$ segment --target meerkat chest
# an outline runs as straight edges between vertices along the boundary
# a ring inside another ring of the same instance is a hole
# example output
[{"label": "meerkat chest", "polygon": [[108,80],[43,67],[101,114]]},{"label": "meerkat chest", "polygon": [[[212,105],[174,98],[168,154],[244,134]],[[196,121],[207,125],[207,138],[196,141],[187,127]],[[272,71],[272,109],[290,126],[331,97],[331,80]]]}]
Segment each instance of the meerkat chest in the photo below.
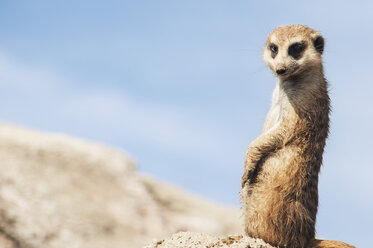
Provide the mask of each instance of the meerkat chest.
[{"label": "meerkat chest", "polygon": [[289,105],[290,104],[288,99],[286,95],[283,91],[279,86],[279,84],[277,84],[272,94],[272,101],[270,109],[267,114],[263,128],[262,133],[267,132],[272,129],[279,125],[279,124],[288,111]]}]

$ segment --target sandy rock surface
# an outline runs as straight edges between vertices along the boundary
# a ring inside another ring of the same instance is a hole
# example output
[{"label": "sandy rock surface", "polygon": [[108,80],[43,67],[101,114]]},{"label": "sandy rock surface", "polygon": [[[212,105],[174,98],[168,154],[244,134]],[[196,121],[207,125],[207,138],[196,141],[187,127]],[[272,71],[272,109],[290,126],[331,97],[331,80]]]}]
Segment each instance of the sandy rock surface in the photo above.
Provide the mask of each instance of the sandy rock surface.
[{"label": "sandy rock surface", "polygon": [[234,236],[229,236],[224,238],[214,237],[207,234],[202,233],[184,232],[179,232],[166,239],[158,240],[153,241],[152,243],[143,248],[205,248],[255,248],[275,248],[265,243],[265,242],[260,239],[256,239],[245,236],[240,235]]},{"label": "sandy rock surface", "polygon": [[126,247],[141,247],[154,239],[168,236],[178,231],[206,232],[215,235],[227,235],[242,232],[238,209],[218,206],[171,186],[137,174],[135,163],[122,151],[58,134],[48,134],[0,123],[0,247],[40,248],[75,247],[105,248]]}]

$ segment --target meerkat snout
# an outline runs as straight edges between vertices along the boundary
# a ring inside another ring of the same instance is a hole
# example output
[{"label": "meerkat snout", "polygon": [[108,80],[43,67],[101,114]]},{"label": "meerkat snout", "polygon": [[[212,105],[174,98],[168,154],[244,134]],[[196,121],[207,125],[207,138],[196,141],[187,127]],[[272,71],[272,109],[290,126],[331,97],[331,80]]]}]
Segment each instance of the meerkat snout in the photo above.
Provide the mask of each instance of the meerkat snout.
[{"label": "meerkat snout", "polygon": [[287,70],[284,68],[280,69],[277,69],[276,72],[278,75],[282,75],[286,73]]},{"label": "meerkat snout", "polygon": [[[276,76],[281,77],[285,77],[291,74],[297,69],[297,65],[293,63],[289,62],[286,61],[286,57],[284,60],[282,57],[281,61],[285,61],[281,63],[275,63],[274,68],[274,70],[273,70],[276,75]],[[280,60],[279,58],[278,61]]]}]

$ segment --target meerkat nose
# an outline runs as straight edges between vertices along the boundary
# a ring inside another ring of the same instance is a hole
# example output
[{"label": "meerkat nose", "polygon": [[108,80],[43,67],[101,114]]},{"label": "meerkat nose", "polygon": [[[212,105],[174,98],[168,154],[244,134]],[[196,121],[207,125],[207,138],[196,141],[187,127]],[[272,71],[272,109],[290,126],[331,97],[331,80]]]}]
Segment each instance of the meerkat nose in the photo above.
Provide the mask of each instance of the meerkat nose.
[{"label": "meerkat nose", "polygon": [[285,73],[286,71],[286,69],[280,69],[276,70],[276,73],[279,75],[281,75]]}]

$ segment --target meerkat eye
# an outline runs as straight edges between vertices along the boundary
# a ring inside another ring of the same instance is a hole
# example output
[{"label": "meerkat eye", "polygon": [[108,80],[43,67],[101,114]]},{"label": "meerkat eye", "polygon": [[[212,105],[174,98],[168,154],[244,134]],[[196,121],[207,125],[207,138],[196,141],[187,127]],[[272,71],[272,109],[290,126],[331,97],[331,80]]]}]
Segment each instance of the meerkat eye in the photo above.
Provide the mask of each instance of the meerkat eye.
[{"label": "meerkat eye", "polygon": [[278,46],[272,43],[269,45],[269,50],[270,48],[272,58],[275,58],[278,52]]},{"label": "meerkat eye", "polygon": [[295,59],[301,58],[300,57],[302,53],[305,49],[306,47],[305,43],[302,43],[298,42],[296,43],[295,43],[289,46],[288,50],[288,54],[291,56]]}]

